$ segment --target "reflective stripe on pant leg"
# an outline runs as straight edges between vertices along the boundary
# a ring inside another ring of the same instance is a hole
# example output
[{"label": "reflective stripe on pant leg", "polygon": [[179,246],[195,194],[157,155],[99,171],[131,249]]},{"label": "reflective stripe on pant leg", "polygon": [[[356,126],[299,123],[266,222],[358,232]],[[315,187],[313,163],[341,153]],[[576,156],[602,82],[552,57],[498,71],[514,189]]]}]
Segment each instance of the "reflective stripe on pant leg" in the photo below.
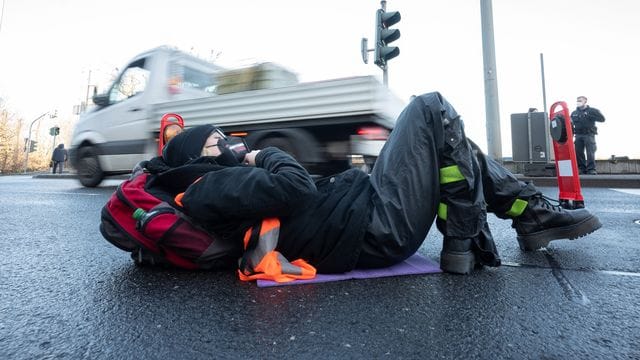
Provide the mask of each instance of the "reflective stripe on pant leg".
[{"label": "reflective stripe on pant leg", "polygon": [[[440,184],[443,185],[451,183],[465,180],[465,179],[457,165],[452,165],[446,167],[440,168],[439,179]],[[437,214],[439,219],[446,221],[447,217],[447,212],[448,208],[446,203],[440,202],[438,208]]]},{"label": "reflective stripe on pant leg", "polygon": [[437,214],[439,219],[446,221],[447,217],[447,205],[444,203],[439,203]]},{"label": "reflective stripe on pant leg", "polygon": [[446,167],[440,168],[440,184],[446,184],[458,181],[466,180],[465,179],[457,165],[452,165]]},{"label": "reflective stripe on pant leg", "polygon": [[508,215],[514,217],[518,216],[522,214],[526,208],[528,204],[528,201],[520,199],[516,199],[509,210],[505,213]]}]

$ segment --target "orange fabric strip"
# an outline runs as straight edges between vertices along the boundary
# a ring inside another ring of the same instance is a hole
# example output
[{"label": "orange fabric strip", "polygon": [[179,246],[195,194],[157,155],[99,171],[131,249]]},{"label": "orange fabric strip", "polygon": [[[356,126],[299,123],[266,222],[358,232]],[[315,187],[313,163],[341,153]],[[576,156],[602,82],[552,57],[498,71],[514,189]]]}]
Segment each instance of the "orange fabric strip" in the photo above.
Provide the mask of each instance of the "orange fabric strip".
[{"label": "orange fabric strip", "polygon": [[280,222],[278,218],[267,218],[262,221],[260,234],[261,236],[275,228],[279,227],[280,226]]},{"label": "orange fabric strip", "polygon": [[290,263],[297,268],[297,274],[283,273],[281,264],[277,257],[283,258],[281,254],[276,251],[272,251],[265,256],[254,270],[254,273],[244,273],[240,268],[238,272],[240,280],[245,281],[249,281],[261,279],[266,280],[270,280],[278,282],[289,282],[298,279],[310,279],[316,276],[316,269],[312,266],[302,259],[298,259]]},{"label": "orange fabric strip", "polygon": [[[181,207],[183,207],[182,200],[184,196],[184,192],[177,194],[174,198],[175,203]],[[202,178],[202,176],[198,178],[191,184],[194,184],[201,180]]]},{"label": "orange fabric strip", "polygon": [[243,241],[243,249],[246,249],[248,245],[248,243],[250,239],[253,228],[254,227],[250,227],[245,233],[245,235]]},{"label": "orange fabric strip", "polygon": [[[263,219],[261,224],[259,241],[263,247],[259,246],[244,255],[249,258],[250,263],[259,262],[256,264],[250,264],[244,269],[238,269],[238,274],[241,281],[249,281],[261,279],[279,282],[289,282],[298,279],[310,279],[315,277],[316,273],[316,269],[304,260],[300,259],[290,262],[280,253],[274,249],[275,245],[273,238],[275,230],[275,237],[279,229],[280,223],[278,218]],[[245,250],[250,240],[253,228],[249,228],[245,233],[243,241]],[[267,251],[263,256],[258,250],[263,251]]]},{"label": "orange fabric strip", "polygon": [[181,207],[183,207],[182,201],[183,195],[184,197],[184,192],[176,195],[174,199],[175,203]]}]

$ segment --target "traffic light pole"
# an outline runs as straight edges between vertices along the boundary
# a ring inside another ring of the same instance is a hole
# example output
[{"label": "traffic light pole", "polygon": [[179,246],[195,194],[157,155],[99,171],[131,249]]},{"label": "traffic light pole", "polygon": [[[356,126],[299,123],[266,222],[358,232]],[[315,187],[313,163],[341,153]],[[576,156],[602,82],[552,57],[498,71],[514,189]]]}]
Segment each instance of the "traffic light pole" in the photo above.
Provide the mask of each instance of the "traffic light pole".
[{"label": "traffic light pole", "polygon": [[[384,86],[388,88],[388,67],[385,63],[385,66],[382,68],[383,72],[383,82]],[[385,13],[386,11],[386,0],[381,0],[381,8]]]},{"label": "traffic light pole", "polygon": [[386,65],[383,69],[383,82],[384,86],[388,87],[388,68]]},{"label": "traffic light pole", "polygon": [[381,8],[376,11],[376,21],[375,34],[376,36],[374,49],[368,49],[368,43],[367,38],[362,38],[361,45],[361,53],[364,63],[368,64],[368,52],[374,51],[375,63],[383,72],[383,84],[388,88],[388,61],[398,56],[400,52],[399,47],[388,45],[392,42],[400,38],[400,30],[390,28],[402,19],[399,11],[386,12],[386,0],[381,0],[380,4]]},{"label": "traffic light pole", "polygon": [[29,156],[31,141],[31,136],[32,128],[35,123],[46,115],[49,114],[49,110],[41,115],[31,122],[29,129],[27,144],[26,148],[26,152],[24,168],[24,173],[27,173],[28,160]]},{"label": "traffic light pole", "polygon": [[56,142],[56,136],[54,133],[53,137],[53,141],[52,152],[52,154],[54,150],[55,152]]}]

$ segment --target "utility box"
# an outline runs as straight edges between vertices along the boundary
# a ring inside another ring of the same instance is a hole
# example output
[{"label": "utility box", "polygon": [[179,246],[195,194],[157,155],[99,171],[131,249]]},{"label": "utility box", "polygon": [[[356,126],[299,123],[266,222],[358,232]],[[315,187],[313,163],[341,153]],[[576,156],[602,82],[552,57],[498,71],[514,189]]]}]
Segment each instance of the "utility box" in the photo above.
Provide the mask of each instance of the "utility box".
[{"label": "utility box", "polygon": [[525,113],[517,113],[511,114],[512,156],[514,162],[524,162],[525,175],[532,176],[555,176],[554,156],[551,149],[551,144],[547,114],[543,112],[529,112]]},{"label": "utility box", "polygon": [[550,149],[549,121],[547,119],[546,113],[542,112],[529,112],[525,113],[519,113],[511,114],[512,152],[513,161],[526,162],[541,162],[546,163],[553,159]]}]

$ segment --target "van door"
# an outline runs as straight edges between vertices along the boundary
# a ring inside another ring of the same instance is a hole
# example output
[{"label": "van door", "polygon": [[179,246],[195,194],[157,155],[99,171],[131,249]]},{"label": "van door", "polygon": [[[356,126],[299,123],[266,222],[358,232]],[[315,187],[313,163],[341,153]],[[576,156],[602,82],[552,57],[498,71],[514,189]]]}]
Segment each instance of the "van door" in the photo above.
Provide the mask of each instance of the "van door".
[{"label": "van door", "polygon": [[147,114],[147,98],[149,94],[145,94],[149,81],[150,72],[148,68],[146,59],[142,58],[130,63],[121,73],[108,92],[108,104],[97,112],[105,112],[99,116],[105,119],[103,133],[106,142],[101,146],[100,153],[102,162],[106,164],[105,169],[111,172],[124,171],[129,171],[140,161],[146,158],[146,147],[149,143],[146,124]]}]

